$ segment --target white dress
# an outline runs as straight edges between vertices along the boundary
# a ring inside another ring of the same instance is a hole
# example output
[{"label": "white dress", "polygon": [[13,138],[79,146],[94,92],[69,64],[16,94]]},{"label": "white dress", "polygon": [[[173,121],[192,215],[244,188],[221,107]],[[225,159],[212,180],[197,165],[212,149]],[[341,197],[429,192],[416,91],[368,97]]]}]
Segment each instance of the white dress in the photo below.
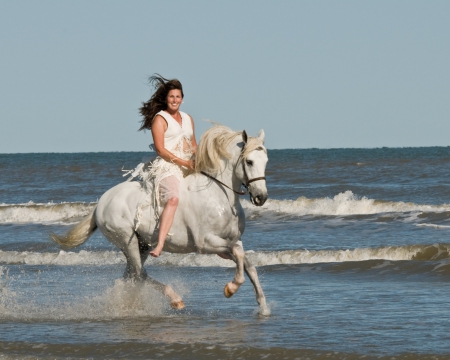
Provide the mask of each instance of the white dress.
[{"label": "white dress", "polygon": [[[181,179],[189,173],[189,169],[179,166],[172,162],[169,162],[158,156],[150,165],[146,171],[141,172],[141,177],[145,187],[153,193],[153,202],[157,213],[160,206],[163,206],[170,198],[179,196],[179,186]],[[180,111],[182,122],[181,126],[170,114],[163,110],[156,114],[161,116],[166,120],[168,127],[164,134],[164,147],[177,157],[186,160],[191,159],[193,154],[192,145],[193,128],[191,119],[189,115]]]}]

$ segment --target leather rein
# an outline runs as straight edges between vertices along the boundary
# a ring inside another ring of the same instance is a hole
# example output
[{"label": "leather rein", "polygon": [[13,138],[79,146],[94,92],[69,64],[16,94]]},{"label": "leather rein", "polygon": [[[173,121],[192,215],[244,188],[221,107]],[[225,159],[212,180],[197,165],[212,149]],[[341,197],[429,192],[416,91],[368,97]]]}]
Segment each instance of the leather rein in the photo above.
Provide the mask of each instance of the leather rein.
[{"label": "leather rein", "polygon": [[240,156],[243,169],[244,175],[247,179],[245,184],[241,184],[246,188],[246,191],[237,191],[225,184],[219,180],[203,171],[201,171],[202,174],[211,179],[215,181],[225,187],[233,191],[235,194],[240,195],[246,195],[248,192],[248,188],[249,184],[255,181],[262,180],[266,180],[266,178],[264,177],[259,177],[251,179],[248,179],[244,164],[244,159],[242,158],[242,154],[244,150],[243,148]]}]

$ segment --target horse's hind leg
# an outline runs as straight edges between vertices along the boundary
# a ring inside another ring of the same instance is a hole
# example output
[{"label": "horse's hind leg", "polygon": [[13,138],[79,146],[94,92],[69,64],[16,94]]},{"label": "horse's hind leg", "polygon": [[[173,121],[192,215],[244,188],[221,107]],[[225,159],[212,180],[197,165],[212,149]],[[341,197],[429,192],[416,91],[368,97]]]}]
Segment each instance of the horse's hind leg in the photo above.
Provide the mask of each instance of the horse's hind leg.
[{"label": "horse's hind leg", "polygon": [[141,261],[142,266],[143,266],[149,255],[149,250],[150,252],[151,246],[137,233],[136,232],[137,239],[138,237],[139,249]]},{"label": "horse's hind leg", "polygon": [[244,256],[244,268],[247,275],[250,279],[254,287],[256,295],[256,299],[260,307],[259,312],[260,315],[266,316],[270,315],[270,310],[267,305],[265,296],[259,281],[256,269],[254,265],[248,260],[246,256]]},{"label": "horse's hind leg", "polygon": [[141,255],[139,247],[139,242],[137,236],[135,232],[133,232],[126,243],[126,246],[122,248],[122,250],[127,260],[127,266],[124,274],[124,278],[139,281],[145,279],[147,276],[145,269],[143,267],[143,263],[141,259]]},{"label": "horse's hind leg", "polygon": [[163,284],[149,277],[144,269],[143,264],[148,256],[148,246],[139,241],[138,235],[134,231],[128,242],[128,246],[122,250],[125,255],[127,260],[127,265],[124,276],[127,279],[137,280],[140,281],[144,280],[156,288],[156,290],[160,292],[170,299],[172,308],[181,309],[185,307],[181,297],[173,290],[171,286]]},{"label": "horse's hind leg", "polygon": [[181,297],[174,291],[170,285],[166,285],[155,280],[147,276],[146,281],[153,286],[160,292],[170,299],[171,305],[172,308],[177,309],[183,309],[185,306],[183,302]]},{"label": "horse's hind leg", "polygon": [[244,273],[244,261],[245,255],[244,251],[242,247],[242,243],[243,242],[239,241],[233,246],[232,251],[233,259],[236,263],[236,271],[235,275],[234,280],[226,284],[224,291],[224,295],[228,298],[232,296],[239,288],[243,284],[245,280]]}]

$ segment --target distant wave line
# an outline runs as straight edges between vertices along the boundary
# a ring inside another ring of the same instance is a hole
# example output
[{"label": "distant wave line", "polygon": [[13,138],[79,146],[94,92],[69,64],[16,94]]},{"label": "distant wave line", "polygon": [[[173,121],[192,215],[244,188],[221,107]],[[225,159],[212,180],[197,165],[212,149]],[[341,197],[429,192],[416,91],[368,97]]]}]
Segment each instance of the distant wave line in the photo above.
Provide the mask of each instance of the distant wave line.
[{"label": "distant wave line", "polygon": [[431,227],[437,229],[449,229],[450,227],[450,225],[440,225],[434,224],[422,223],[420,224],[416,224],[416,226],[421,227]]},{"label": "distant wave line", "polygon": [[[450,259],[450,244],[436,244],[432,245],[417,245],[391,246],[376,248],[364,248],[333,250],[320,250],[310,251],[306,249],[302,250],[290,250],[261,252],[247,251],[246,254],[250,261],[256,266],[310,264],[378,260],[402,261],[407,260],[426,261],[435,260]],[[43,252],[45,253],[34,252],[0,251],[0,264],[5,265],[23,264],[28,265],[95,266],[122,264],[126,262],[122,253],[114,251],[89,251],[71,252],[61,251],[57,253]],[[179,254],[165,253],[159,258],[147,262],[153,266],[192,267],[235,267],[234,262],[223,259],[216,255],[202,255],[194,253],[186,254]]]}]

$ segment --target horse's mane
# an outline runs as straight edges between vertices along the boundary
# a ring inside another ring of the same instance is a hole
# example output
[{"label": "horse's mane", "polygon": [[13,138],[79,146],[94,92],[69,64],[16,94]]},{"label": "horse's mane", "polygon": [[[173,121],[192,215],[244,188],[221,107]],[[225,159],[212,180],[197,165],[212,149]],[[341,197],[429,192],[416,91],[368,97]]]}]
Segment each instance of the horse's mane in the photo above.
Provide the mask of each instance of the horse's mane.
[{"label": "horse's mane", "polygon": [[[212,175],[216,175],[221,169],[221,159],[230,159],[232,155],[227,149],[228,145],[238,136],[243,134],[243,132],[234,131],[227,127],[222,125],[216,124],[211,128],[204,132],[197,148],[195,160],[195,168],[196,172],[204,171]],[[261,139],[256,137],[248,137],[242,156],[245,159],[251,151],[258,149],[266,151],[266,150]]]}]

